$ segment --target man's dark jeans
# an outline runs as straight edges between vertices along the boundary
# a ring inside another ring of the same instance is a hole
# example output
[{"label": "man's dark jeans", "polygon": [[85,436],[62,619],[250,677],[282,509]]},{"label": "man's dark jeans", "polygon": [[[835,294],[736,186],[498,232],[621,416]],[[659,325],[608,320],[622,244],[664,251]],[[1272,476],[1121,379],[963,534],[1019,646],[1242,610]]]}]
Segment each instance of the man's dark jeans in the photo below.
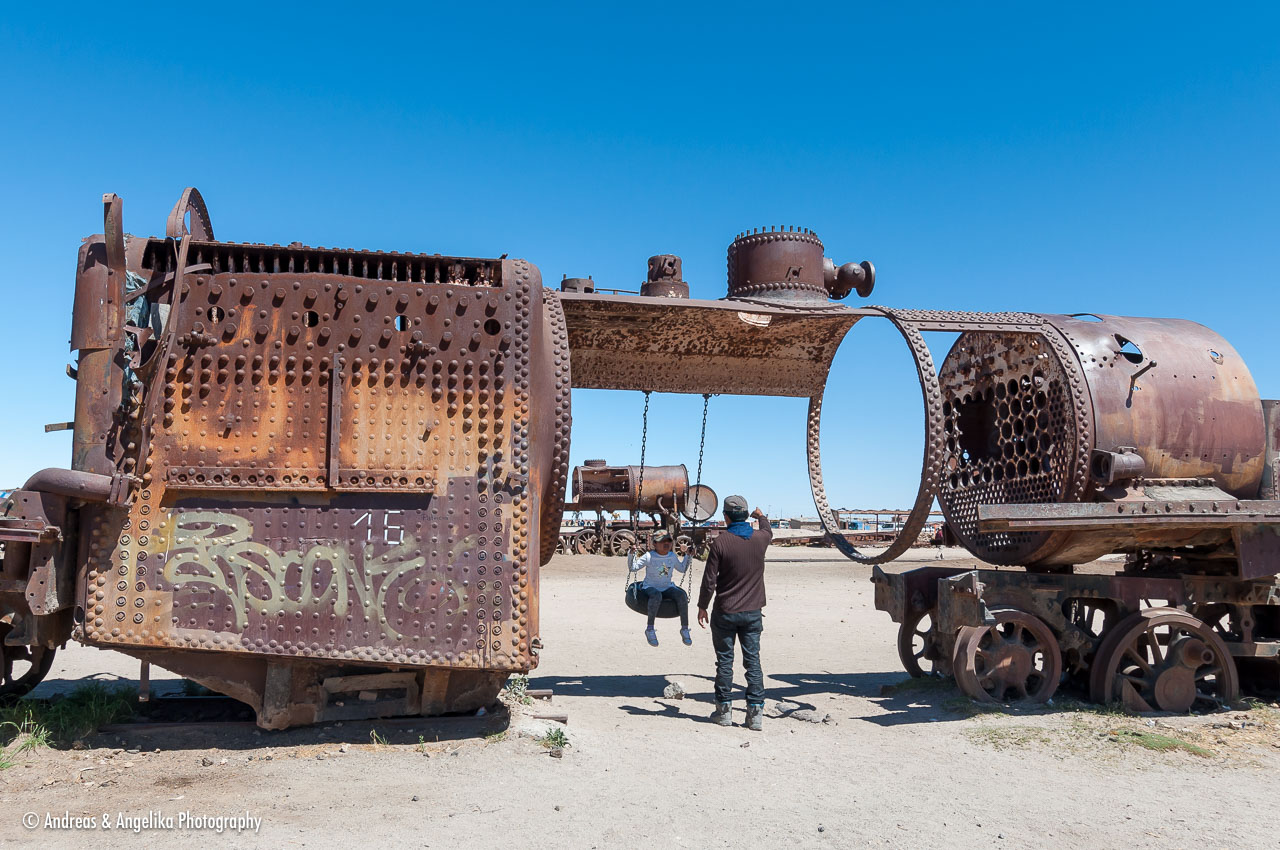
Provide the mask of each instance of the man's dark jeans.
[{"label": "man's dark jeans", "polygon": [[748,705],[763,705],[764,699],[763,675],[760,660],[760,635],[763,629],[762,612],[757,610],[726,614],[714,610],[709,618],[716,658],[715,698],[717,703],[729,703],[732,698],[732,688],[735,640],[740,642],[747,683],[746,698]]}]

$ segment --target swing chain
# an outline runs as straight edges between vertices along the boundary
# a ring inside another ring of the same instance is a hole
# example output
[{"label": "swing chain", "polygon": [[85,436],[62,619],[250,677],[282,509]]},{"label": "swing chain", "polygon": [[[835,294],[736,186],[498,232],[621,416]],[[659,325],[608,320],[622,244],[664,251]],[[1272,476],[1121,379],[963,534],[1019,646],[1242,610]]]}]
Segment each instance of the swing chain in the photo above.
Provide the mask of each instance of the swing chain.
[{"label": "swing chain", "polygon": [[700,488],[708,413],[710,393],[703,393],[704,407],[702,420],[699,453],[695,491],[695,497],[693,509],[693,514],[695,518],[699,515],[701,492]]},{"label": "swing chain", "polygon": [[632,511],[632,521],[635,522],[635,517],[639,510],[642,496],[645,468],[645,461],[647,441],[647,423],[651,391],[644,391],[645,400],[642,421],[642,439],[639,477],[637,485],[635,506]]},{"label": "swing chain", "polygon": [[[698,524],[699,509],[702,492],[700,488],[709,402],[712,393],[703,393],[704,407],[702,418],[698,463],[695,488],[695,494],[692,514],[694,518],[694,530]],[[693,534],[691,534],[689,548],[685,556],[686,566],[681,585],[687,588],[686,593],[691,599],[692,587],[692,581],[691,572],[694,548],[697,544]]]},{"label": "swing chain", "polygon": [[[650,399],[650,391],[644,391],[645,401],[642,422],[642,438],[639,479],[637,483],[636,501],[630,513],[630,524],[638,542],[640,533],[637,521],[644,478],[644,470],[647,439],[647,423]],[[632,560],[634,556],[634,551],[628,553],[628,565],[627,584],[630,585],[632,572]]]}]

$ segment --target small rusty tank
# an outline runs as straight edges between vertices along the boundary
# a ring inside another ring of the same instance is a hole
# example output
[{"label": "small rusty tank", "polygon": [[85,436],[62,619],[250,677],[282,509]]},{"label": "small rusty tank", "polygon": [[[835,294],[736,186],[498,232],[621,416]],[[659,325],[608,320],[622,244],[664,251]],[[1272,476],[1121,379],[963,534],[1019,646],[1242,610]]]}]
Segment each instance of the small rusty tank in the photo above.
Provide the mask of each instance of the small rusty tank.
[{"label": "small rusty tank", "polygon": [[574,503],[566,507],[582,510],[607,511],[630,511],[650,513],[680,513],[693,522],[702,522],[714,516],[718,505],[718,497],[710,487],[700,484],[690,486],[687,468],[683,465],[649,466],[609,466],[602,460],[590,460],[574,469],[572,475],[572,492]]}]

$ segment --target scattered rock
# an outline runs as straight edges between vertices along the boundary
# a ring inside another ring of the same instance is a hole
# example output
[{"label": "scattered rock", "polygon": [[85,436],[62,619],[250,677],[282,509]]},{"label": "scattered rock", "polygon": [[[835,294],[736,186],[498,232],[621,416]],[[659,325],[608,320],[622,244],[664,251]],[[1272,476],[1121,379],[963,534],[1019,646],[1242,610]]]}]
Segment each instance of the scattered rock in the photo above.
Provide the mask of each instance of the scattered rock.
[{"label": "scattered rock", "polygon": [[686,691],[679,683],[673,682],[665,687],[663,694],[664,698],[682,700],[686,695]]},{"label": "scattered rock", "polygon": [[212,759],[204,756],[201,760],[201,765],[205,767],[211,767],[214,763]]},{"label": "scattered rock", "polygon": [[[228,759],[224,757],[224,758],[220,759],[218,763],[221,765],[224,765],[228,764]],[[127,763],[126,766],[130,766]]]},{"label": "scattered rock", "polygon": [[327,756],[323,753],[319,753],[314,757],[318,760],[325,760]]},{"label": "scattered rock", "polygon": [[339,752],[343,753],[347,753],[349,750],[349,744],[344,743],[339,746]]},{"label": "scattered rock", "polygon": [[134,766],[134,762],[130,761],[125,761],[127,762],[123,762],[121,766],[124,768],[130,768]]},{"label": "scattered rock", "polygon": [[749,741],[746,741],[740,744],[741,749],[742,748],[747,748],[751,745]]},{"label": "scattered rock", "polygon": [[419,799],[418,795],[414,795],[410,798],[412,802],[417,802],[420,800]]},{"label": "scattered rock", "polygon": [[[553,807],[555,811],[561,811],[561,805],[557,805]],[[1280,747],[1280,744],[1276,745]]]},{"label": "scattered rock", "polygon": [[563,747],[556,746],[551,748],[550,749],[549,753],[552,758],[556,758],[558,759],[563,758],[564,751]]},{"label": "scattered rock", "polygon": [[817,830],[820,834],[821,833],[825,832],[825,827],[822,825],[818,825]]}]

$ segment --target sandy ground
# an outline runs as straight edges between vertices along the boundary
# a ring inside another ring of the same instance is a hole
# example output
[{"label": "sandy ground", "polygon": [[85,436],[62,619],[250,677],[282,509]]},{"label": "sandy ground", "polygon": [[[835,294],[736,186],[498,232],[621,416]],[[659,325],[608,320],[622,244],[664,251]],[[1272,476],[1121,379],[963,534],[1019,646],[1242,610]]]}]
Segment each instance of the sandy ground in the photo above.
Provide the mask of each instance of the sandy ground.
[{"label": "sandy ground", "polygon": [[[119,817],[250,814],[262,821],[256,833],[179,828],[112,833],[112,840],[127,846],[304,846],[545,847],[1038,847],[1275,848],[1274,806],[1280,794],[1280,711],[1266,707],[1205,717],[1137,719],[1079,710],[1066,700],[1037,712],[975,713],[950,685],[903,685],[889,616],[873,610],[868,571],[823,550],[774,548],[770,565],[763,653],[771,714],[762,733],[710,725],[712,656],[708,633],[696,628],[693,647],[681,645],[674,621],[663,621],[658,649],[643,642],[643,618],[624,608],[621,559],[560,557],[543,571],[543,660],[529,687],[554,689],[555,698],[461,722],[353,723],[272,734],[246,729],[96,736],[88,750],[36,750],[0,774],[0,842],[6,846],[79,847],[104,830],[24,829],[23,814]],[[63,653],[40,694],[71,686],[86,676],[136,678],[136,664],[112,653],[74,647]],[[531,719],[536,713],[567,713],[569,747],[556,759],[530,736],[557,724]],[[1203,746],[1210,754],[1143,749],[1128,733],[1144,731],[1170,735]],[[662,698],[671,681],[688,690],[684,700]],[[155,670],[158,690],[178,685]],[[370,744],[370,730],[378,730],[390,743]]]}]

